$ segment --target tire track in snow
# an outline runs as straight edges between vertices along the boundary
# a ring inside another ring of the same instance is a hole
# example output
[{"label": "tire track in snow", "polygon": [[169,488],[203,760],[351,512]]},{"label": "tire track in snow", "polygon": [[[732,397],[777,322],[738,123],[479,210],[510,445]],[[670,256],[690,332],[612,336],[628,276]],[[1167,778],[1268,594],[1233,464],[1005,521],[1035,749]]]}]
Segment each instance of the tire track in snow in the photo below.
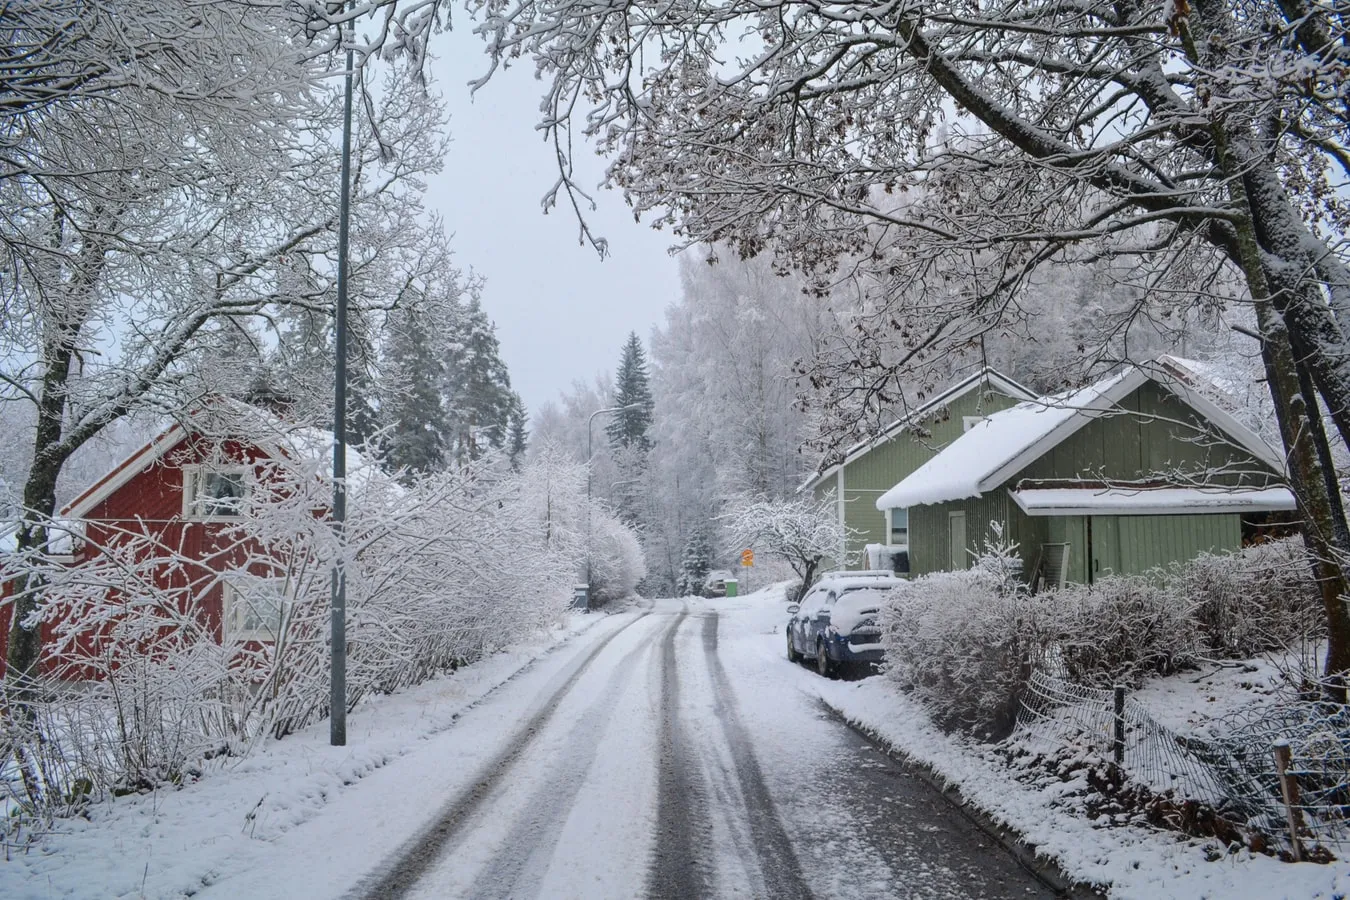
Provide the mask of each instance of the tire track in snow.
[{"label": "tire track in snow", "polygon": [[501,898],[542,896],[542,887],[551,859],[571,810],[587,781],[588,775],[600,751],[600,744],[639,662],[657,642],[672,636],[685,619],[688,610],[681,610],[662,630],[653,632],[625,654],[609,676],[598,698],[575,722],[563,740],[567,755],[551,767],[544,786],[533,794],[525,805],[525,811],[500,844],[502,851],[486,869],[473,878],[479,888],[469,895],[476,900],[497,900]]},{"label": "tire track in snow", "polygon": [[601,639],[554,679],[556,685],[526,718],[525,723],[504,743],[505,749],[483,767],[481,776],[463,794],[451,801],[435,819],[399,853],[389,865],[367,877],[345,896],[351,900],[396,900],[405,896],[418,880],[436,861],[467,819],[479,808],[495,787],[553,717],[558,705],[602,651],[617,637],[650,614],[650,609],[645,611]]},{"label": "tire track in snow", "polygon": [[696,770],[678,716],[680,691],[675,640],[688,609],[676,626],[664,635],[661,660],[662,682],[657,834],[648,879],[647,896],[656,900],[685,900],[710,894],[709,867],[699,864],[696,835],[706,831],[706,816],[695,816],[693,811],[707,805],[699,800],[702,790],[693,775]]},{"label": "tire track in snow", "polygon": [[753,751],[751,738],[740,717],[725,670],[718,654],[718,615],[714,610],[704,618],[702,632],[704,654],[712,682],[716,717],[725,735],[748,812],[750,829],[767,894],[777,900],[810,900],[812,894],[804,879],[803,872],[765,782],[761,769]]}]

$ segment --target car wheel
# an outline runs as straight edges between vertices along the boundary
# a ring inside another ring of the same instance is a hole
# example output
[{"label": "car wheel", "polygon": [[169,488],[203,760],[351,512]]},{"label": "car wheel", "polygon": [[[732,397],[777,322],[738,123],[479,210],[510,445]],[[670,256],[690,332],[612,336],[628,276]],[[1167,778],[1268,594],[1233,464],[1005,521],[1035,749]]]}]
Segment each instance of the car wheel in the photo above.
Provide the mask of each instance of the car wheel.
[{"label": "car wheel", "polygon": [[801,661],[801,654],[796,651],[792,637],[790,625],[786,630],[786,642],[787,646],[786,653],[788,661],[795,663]]},{"label": "car wheel", "polygon": [[826,648],[823,642],[818,642],[817,646],[816,667],[819,674],[823,677],[830,678],[833,674],[833,666]]}]

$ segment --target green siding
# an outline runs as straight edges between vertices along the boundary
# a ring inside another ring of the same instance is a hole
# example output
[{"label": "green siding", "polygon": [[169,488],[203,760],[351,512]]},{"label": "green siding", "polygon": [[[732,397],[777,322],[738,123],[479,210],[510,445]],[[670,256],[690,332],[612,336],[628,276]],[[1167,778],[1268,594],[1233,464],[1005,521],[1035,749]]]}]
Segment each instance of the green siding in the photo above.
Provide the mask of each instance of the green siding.
[{"label": "green siding", "polygon": [[1129,481],[1181,475],[1203,476],[1215,471],[1224,473],[1208,480],[1212,483],[1227,484],[1273,482],[1273,475],[1241,448],[1235,446],[1205,428],[1203,418],[1169,392],[1149,381],[1118,404],[1130,413],[1113,414],[1094,419],[1008,480],[1010,486],[1021,480],[1106,479]]},{"label": "green siding", "polygon": [[989,521],[1004,521],[1007,535],[1018,544],[1024,572],[1029,576],[1038,561],[1042,543],[1069,543],[1068,582],[1087,583],[1089,561],[1095,578],[1107,574],[1141,574],[1152,569],[1193,558],[1204,552],[1227,552],[1241,547],[1240,515],[1236,514],[1149,516],[1093,516],[1090,521],[1091,561],[1088,557],[1089,525],[1087,517],[1028,517],[1018,508],[1004,488],[980,498],[920,507],[911,511],[911,565],[914,576],[949,569],[950,549],[948,515],[956,511],[966,512],[968,557],[990,539]]},{"label": "green siding", "polygon": [[[880,496],[921,466],[963,433],[964,417],[988,415],[1014,405],[1018,402],[986,384],[957,398],[913,426],[883,442],[844,467],[845,525],[856,532],[849,540],[850,565],[861,565],[863,549],[869,543],[888,543],[884,515],[875,505]],[[834,495],[838,474],[832,473],[813,489],[818,499]]]},{"label": "green siding", "polygon": [[912,574],[918,575],[947,570],[952,556],[949,525],[950,513],[964,511],[966,519],[966,565],[994,537],[989,523],[996,522],[1003,524],[1005,537],[1018,545],[1018,552],[1023,561],[1023,570],[1028,573],[1035,564],[1041,544],[1048,540],[1048,519],[1028,517],[1011,500],[1006,491],[1000,489],[980,497],[962,501],[917,507],[910,511],[910,558]]},{"label": "green siding", "polygon": [[1204,419],[1175,396],[1150,381],[1119,404],[1130,413],[1106,416],[1093,420],[984,497],[911,509],[911,566],[915,575],[948,569],[950,558],[948,513],[964,510],[967,518],[967,542],[972,550],[988,538],[990,519],[1005,523],[1007,536],[1019,544],[1025,572],[1029,575],[1039,559],[1041,543],[1069,543],[1068,581],[1082,584],[1105,573],[1137,574],[1208,552],[1234,551],[1242,545],[1239,514],[1027,517],[1011,498],[1008,489],[1022,481],[1097,480],[1136,481],[1220,472],[1209,483],[1263,485],[1278,483],[1278,477],[1244,451],[1204,428]]},{"label": "green siding", "polygon": [[[1235,550],[1241,545],[1241,527],[1239,514],[1093,517],[1093,551],[1101,561],[1101,568],[1094,567],[1094,577],[1109,570],[1124,574],[1140,573],[1175,562],[1194,558],[1202,553]],[[1099,523],[1114,518],[1113,527],[1099,536]],[[1110,546],[1103,546],[1107,535],[1116,542]],[[1107,565],[1107,555],[1114,561]]]}]

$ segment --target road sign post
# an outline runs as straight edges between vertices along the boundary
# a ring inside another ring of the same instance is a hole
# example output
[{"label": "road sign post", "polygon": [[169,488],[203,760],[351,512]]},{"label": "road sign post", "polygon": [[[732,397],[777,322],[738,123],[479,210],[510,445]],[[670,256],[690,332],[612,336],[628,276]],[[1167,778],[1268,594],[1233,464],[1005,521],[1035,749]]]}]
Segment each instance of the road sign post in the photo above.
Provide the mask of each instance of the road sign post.
[{"label": "road sign post", "polygon": [[750,570],[754,564],[754,551],[750,548],[746,548],[741,551],[740,557],[741,565],[744,569],[743,580],[745,588],[745,593],[749,594],[751,590],[750,583]]}]

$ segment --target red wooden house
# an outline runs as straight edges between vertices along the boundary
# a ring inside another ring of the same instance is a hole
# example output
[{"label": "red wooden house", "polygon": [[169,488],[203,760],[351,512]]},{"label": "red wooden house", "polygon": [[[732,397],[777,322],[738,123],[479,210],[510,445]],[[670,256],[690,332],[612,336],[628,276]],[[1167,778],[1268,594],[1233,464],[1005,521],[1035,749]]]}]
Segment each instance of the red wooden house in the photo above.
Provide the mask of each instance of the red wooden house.
[{"label": "red wooden house", "polygon": [[[47,602],[59,605],[44,621],[44,673],[66,677],[89,677],[74,658],[109,654],[111,641],[121,641],[118,652],[127,653],[126,618],[115,613],[119,603],[140,584],[148,588],[134,602],[159,606],[147,618],[155,625],[135,638],[139,652],[153,653],[157,641],[210,638],[219,644],[254,649],[275,639],[287,591],[284,560],[267,551],[260,540],[241,528],[241,513],[260,490],[274,490],[275,462],[315,457],[326,445],[331,459],[331,434],[310,429],[283,430],[274,418],[256,409],[238,410],[230,403],[232,429],[172,426],[135,451],[61,510],[60,518],[72,535],[68,565],[77,566],[117,559],[110,572],[126,573],[130,587],[84,588],[67,598],[54,589]],[[0,606],[0,650],[9,635],[10,606]],[[250,440],[217,435],[245,433],[270,435]],[[79,619],[90,623],[74,629],[60,626]],[[326,515],[325,508],[314,508],[314,515]]]}]

